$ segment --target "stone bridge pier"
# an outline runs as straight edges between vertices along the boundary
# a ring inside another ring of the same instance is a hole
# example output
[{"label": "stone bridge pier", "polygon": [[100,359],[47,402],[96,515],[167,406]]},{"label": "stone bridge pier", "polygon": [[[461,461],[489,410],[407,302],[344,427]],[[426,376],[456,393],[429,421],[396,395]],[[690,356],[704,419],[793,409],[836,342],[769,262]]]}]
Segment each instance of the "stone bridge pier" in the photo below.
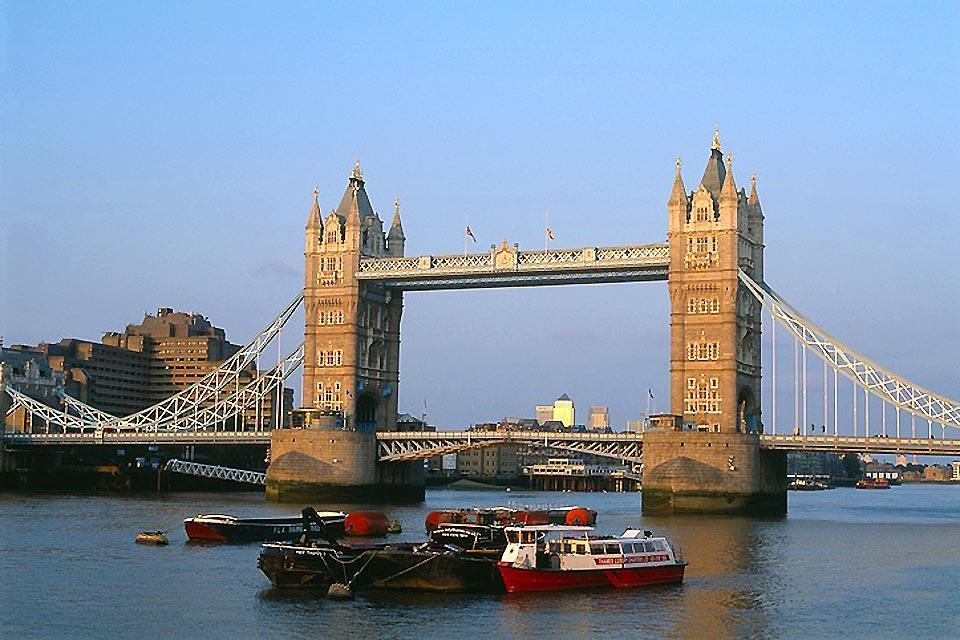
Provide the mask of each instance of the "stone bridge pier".
[{"label": "stone bridge pier", "polygon": [[287,429],[273,431],[271,438],[271,462],[267,470],[266,496],[268,500],[280,502],[307,502],[330,503],[359,502],[420,502],[424,500],[425,476],[422,462],[378,462],[376,436],[370,432],[336,430]]}]

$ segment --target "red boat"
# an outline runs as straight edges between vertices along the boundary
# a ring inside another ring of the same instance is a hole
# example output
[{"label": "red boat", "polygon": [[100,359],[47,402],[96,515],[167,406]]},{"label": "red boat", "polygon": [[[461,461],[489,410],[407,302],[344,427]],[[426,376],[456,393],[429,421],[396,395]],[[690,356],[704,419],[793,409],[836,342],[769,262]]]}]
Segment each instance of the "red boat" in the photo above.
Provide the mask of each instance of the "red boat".
[{"label": "red boat", "polygon": [[444,523],[493,526],[498,525],[540,525],[544,524],[595,525],[597,512],[586,507],[563,507],[544,510],[530,509],[520,509],[508,507],[492,507],[490,508],[448,509],[430,512],[425,519],[425,529],[428,534]]},{"label": "red boat", "polygon": [[618,537],[591,537],[592,528],[583,526],[543,525],[544,526],[506,527],[508,545],[497,565],[508,592],[542,591],[610,587],[618,588],[682,582],[686,564],[665,538],[651,536],[651,532],[629,529]]}]

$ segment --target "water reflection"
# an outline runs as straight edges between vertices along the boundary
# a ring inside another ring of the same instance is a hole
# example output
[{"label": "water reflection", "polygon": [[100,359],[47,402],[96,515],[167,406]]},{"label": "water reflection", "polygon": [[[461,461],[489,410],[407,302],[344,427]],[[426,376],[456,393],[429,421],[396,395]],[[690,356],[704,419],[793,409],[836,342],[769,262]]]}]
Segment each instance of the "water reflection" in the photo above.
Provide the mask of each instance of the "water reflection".
[{"label": "water reflection", "polygon": [[[954,597],[960,590],[960,487],[902,487],[886,492],[836,491],[791,495],[790,516],[779,520],[697,517],[642,517],[637,494],[539,494],[512,492],[508,499],[513,505],[579,503],[600,511],[599,530],[615,534],[632,525],[663,533],[681,546],[689,565],[684,585],[606,591],[533,594],[466,595],[371,591],[347,602],[327,600],[322,592],[275,591],[256,567],[258,545],[186,545],[181,519],[204,512],[257,515],[297,513],[302,505],[273,505],[256,495],[196,494],[138,498],[0,495],[0,602],[0,633],[18,638],[104,635],[121,638],[200,636],[255,637],[284,639],[338,636],[479,638],[559,638],[597,636],[690,638],[858,637],[868,628],[882,630],[881,636],[955,636],[960,620]],[[422,539],[425,513],[437,507],[504,504],[504,494],[430,491],[426,505],[387,507],[405,528],[401,540]],[[169,531],[170,547],[149,549],[132,543],[134,533],[147,528]],[[314,505],[349,510],[371,505]]]}]

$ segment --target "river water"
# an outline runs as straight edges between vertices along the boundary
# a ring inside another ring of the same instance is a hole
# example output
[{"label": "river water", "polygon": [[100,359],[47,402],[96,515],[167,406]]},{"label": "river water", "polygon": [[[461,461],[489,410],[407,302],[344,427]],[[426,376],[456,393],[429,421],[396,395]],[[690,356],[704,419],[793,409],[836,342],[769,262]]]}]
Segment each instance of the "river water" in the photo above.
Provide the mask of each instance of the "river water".
[{"label": "river water", "polygon": [[[398,638],[643,638],[829,638],[960,637],[960,486],[909,485],[886,491],[838,490],[790,494],[789,517],[774,520],[707,517],[640,517],[640,494],[574,494],[429,490],[425,505],[378,507],[403,524],[405,540],[423,538],[423,517],[434,508],[479,505],[587,505],[599,511],[598,530],[617,534],[630,524],[663,533],[680,545],[689,564],[684,585],[585,593],[454,595],[372,591],[347,602],[275,591],[257,568],[258,545],[187,545],[181,519],[201,512],[258,515],[296,514],[298,506],[267,504],[259,493],[227,494],[199,493],[139,497],[0,494],[0,637],[5,638]],[[168,530],[169,547],[136,546],[133,535],[147,529]],[[369,505],[331,504],[317,509],[355,509]]]}]

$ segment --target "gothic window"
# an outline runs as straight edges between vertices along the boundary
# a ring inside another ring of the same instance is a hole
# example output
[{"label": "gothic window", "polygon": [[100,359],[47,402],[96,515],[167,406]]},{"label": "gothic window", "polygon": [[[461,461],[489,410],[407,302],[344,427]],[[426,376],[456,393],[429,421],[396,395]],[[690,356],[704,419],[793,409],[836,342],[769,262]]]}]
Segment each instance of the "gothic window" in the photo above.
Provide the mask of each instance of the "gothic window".
[{"label": "gothic window", "polygon": [[328,311],[327,314],[327,324],[334,324],[335,314],[334,316],[334,311]]},{"label": "gothic window", "polygon": [[687,312],[691,314],[712,314],[719,313],[719,298],[689,298],[687,302]]},{"label": "gothic window", "polygon": [[327,233],[327,240],[326,238],[327,243],[338,243],[338,234],[336,230],[332,230]]},{"label": "gothic window", "polygon": [[326,366],[334,366],[335,362],[335,353],[333,350],[326,352]]},{"label": "gothic window", "polygon": [[326,271],[331,271],[331,272],[336,270],[336,258],[332,257],[325,258],[324,269]]},{"label": "gothic window", "polygon": [[337,314],[337,324],[343,324],[344,322],[344,316],[343,311],[338,311]]},{"label": "gothic window", "polygon": [[325,362],[326,352],[322,350],[318,352],[318,366],[325,366]]},{"label": "gothic window", "polygon": [[706,361],[719,359],[719,342],[706,342],[702,340],[698,342],[687,343],[687,359],[694,361]]},{"label": "gothic window", "polygon": [[688,378],[688,387],[684,401],[685,413],[696,414],[716,414],[721,413],[722,398],[720,397],[717,378],[710,378],[709,385],[702,376],[699,381],[693,378]]},{"label": "gothic window", "polygon": [[318,324],[323,325],[325,324],[325,317],[326,317],[324,312],[320,312],[318,315]]}]

